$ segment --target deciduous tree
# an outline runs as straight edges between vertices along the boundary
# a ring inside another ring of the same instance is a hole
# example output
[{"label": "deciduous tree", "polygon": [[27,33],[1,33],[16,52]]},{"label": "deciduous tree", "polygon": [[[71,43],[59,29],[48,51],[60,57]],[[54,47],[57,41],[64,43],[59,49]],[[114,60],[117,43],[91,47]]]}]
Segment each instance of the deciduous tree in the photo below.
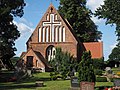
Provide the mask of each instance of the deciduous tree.
[{"label": "deciduous tree", "polygon": [[0,0],[0,60],[10,68],[12,65],[11,60],[10,62],[10,58],[14,56],[15,55],[14,51],[16,51],[15,44],[16,43],[14,43],[16,39],[20,36],[20,34],[18,30],[16,25],[13,22],[14,17],[22,17],[23,15],[23,9],[25,5],[24,0]]},{"label": "deciduous tree", "polygon": [[102,34],[101,32],[97,30],[97,26],[95,24],[91,19],[92,12],[87,8],[86,7],[86,0],[60,0],[60,5],[58,9],[59,13],[65,18],[67,19],[75,32],[77,36],[80,40],[80,41],[84,42],[95,41],[99,41],[97,40],[101,39],[101,34]]},{"label": "deciduous tree", "polygon": [[101,18],[106,19],[106,24],[110,24],[114,25],[115,23],[116,27],[116,34],[118,37],[118,41],[120,41],[120,0],[104,0],[104,5],[102,5],[98,8],[97,9],[95,15],[96,16],[98,16],[99,20]]}]

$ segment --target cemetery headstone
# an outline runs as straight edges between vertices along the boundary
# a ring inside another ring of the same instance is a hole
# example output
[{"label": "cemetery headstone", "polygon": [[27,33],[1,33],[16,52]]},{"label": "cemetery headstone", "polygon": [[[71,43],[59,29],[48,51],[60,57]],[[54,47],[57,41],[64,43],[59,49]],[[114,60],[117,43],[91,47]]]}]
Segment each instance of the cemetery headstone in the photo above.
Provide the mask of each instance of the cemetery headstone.
[{"label": "cemetery headstone", "polygon": [[114,86],[120,87],[120,80],[116,79],[114,81]]},{"label": "cemetery headstone", "polygon": [[71,87],[77,87],[75,88],[79,87],[77,88],[81,87],[79,86],[79,82],[77,77],[71,77]]},{"label": "cemetery headstone", "polygon": [[92,82],[80,82],[80,90],[94,90],[94,83]]},{"label": "cemetery headstone", "polygon": [[31,71],[32,70],[27,70],[28,76],[32,77],[30,76],[32,76]]}]

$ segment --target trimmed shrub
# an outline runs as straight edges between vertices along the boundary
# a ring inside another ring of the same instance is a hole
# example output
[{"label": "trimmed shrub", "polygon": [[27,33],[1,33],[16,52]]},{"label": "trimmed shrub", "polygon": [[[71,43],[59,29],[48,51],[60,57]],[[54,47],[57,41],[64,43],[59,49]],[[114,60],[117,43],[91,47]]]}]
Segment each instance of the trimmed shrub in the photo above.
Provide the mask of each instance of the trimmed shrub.
[{"label": "trimmed shrub", "polygon": [[95,82],[96,77],[94,72],[93,61],[91,58],[91,53],[89,50],[87,53],[87,51],[83,53],[82,58],[82,59],[79,64],[78,69],[78,74],[79,72],[78,76],[80,83],[82,81]]},{"label": "trimmed shrub", "polygon": [[107,82],[107,78],[105,77],[97,77],[96,80],[96,82]]}]

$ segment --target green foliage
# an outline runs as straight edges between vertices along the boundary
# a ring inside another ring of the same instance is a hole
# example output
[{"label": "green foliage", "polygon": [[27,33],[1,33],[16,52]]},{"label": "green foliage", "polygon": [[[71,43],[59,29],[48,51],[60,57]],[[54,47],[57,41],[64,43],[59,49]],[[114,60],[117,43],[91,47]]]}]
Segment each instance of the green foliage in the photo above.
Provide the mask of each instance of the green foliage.
[{"label": "green foliage", "polygon": [[107,62],[107,66],[111,67],[115,67],[115,63],[116,64],[118,68],[120,60],[120,46],[116,46],[115,49],[114,47],[110,55],[109,54],[109,58]]},{"label": "green foliage", "polygon": [[120,40],[120,7],[119,9],[120,4],[120,0],[104,0],[104,5],[101,5],[97,10],[95,14],[95,16],[98,16],[99,20],[101,18],[106,19],[106,24],[112,24],[112,25],[116,24],[116,35],[118,36],[118,40]]},{"label": "green foliage", "polygon": [[97,77],[96,80],[96,82],[107,82],[107,78],[105,77]]},{"label": "green foliage", "polygon": [[23,9],[25,5],[24,0],[0,0],[0,58],[3,62],[5,64],[9,67],[13,66],[10,64],[12,64],[10,60],[10,58],[14,56],[15,55],[14,51],[16,51],[15,44],[15,42],[14,44],[15,40],[20,36],[19,30],[18,32],[17,27],[13,22],[13,17],[15,16],[22,17],[23,13]]},{"label": "green foliage", "polygon": [[112,51],[112,52],[109,56],[109,61],[120,61],[120,47],[118,46],[116,46]]},{"label": "green foliage", "polygon": [[93,65],[95,69],[99,69],[103,70],[105,66],[104,65],[104,59],[102,58],[98,59],[93,59]]},{"label": "green foliage", "polygon": [[10,59],[13,65],[15,65],[20,58],[21,57],[13,57]]},{"label": "green foliage", "polygon": [[102,70],[98,69],[96,69],[94,70],[95,74],[96,75],[97,75],[101,76],[102,74]]},{"label": "green foliage", "polygon": [[79,80],[82,81],[95,82],[95,77],[93,65],[93,60],[91,59],[91,55],[90,50],[88,53],[87,51],[83,53],[82,60],[79,64],[78,69],[79,76],[78,74],[79,78]]},{"label": "green foliage", "polygon": [[74,56],[70,55],[71,54],[67,52],[63,52],[61,48],[59,46],[57,49],[56,47],[56,51],[55,58],[54,59],[50,61],[50,63],[53,68],[55,73],[63,75],[62,76],[64,80],[72,70],[76,68],[76,60],[72,57]]},{"label": "green foliage", "polygon": [[75,32],[77,36],[82,42],[97,41],[99,39],[101,39],[101,34],[102,34],[101,32],[97,30],[97,26],[95,24],[91,19],[92,12],[87,8],[86,7],[86,0],[60,0],[60,5],[58,9],[59,13],[65,18],[67,19]]},{"label": "green foliage", "polygon": [[57,78],[56,74],[54,72],[50,72],[50,76],[51,80],[56,80]]}]

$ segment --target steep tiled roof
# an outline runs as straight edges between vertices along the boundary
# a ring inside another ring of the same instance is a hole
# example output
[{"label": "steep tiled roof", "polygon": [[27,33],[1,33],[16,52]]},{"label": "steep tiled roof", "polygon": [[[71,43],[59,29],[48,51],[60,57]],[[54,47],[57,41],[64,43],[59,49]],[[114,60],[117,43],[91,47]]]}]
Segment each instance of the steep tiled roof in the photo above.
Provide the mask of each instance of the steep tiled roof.
[{"label": "steep tiled roof", "polygon": [[22,57],[27,53],[25,52],[21,52],[23,53],[19,56]]},{"label": "steep tiled roof", "polygon": [[44,65],[50,68],[51,68],[51,67],[48,62],[42,55],[40,52],[34,51],[34,52],[39,59],[40,60],[44,63]]},{"label": "steep tiled roof", "polygon": [[92,58],[102,58],[103,56],[103,42],[90,42],[86,43],[83,43],[86,50],[86,51],[90,50],[91,52]]}]

